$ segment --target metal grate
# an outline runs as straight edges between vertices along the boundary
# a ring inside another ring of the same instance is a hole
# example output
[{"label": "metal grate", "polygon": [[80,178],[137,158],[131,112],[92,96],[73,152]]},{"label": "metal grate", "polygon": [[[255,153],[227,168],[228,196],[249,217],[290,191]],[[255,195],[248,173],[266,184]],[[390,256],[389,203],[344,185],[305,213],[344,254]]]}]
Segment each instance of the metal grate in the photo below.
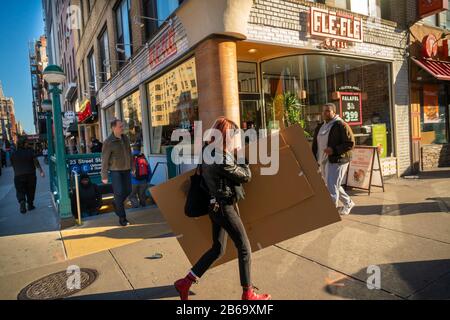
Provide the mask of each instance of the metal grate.
[{"label": "metal grate", "polygon": [[65,298],[73,295],[83,290],[92,284],[98,278],[98,271],[91,269],[80,269],[80,287],[75,289],[69,289],[67,282],[71,275],[64,271],[52,274],[33,282],[23,289],[21,291],[18,295],[18,300],[53,300]]}]

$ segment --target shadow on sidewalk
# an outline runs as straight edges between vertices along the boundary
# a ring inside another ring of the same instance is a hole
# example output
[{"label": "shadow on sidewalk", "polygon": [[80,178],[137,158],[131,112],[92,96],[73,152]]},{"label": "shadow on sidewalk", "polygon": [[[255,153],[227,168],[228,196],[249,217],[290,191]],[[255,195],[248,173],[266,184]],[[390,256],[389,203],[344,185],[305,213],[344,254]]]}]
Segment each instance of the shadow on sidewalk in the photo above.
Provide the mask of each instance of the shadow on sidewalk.
[{"label": "shadow on sidewalk", "polygon": [[398,216],[423,213],[437,213],[442,212],[441,208],[440,203],[445,202],[449,203],[450,199],[448,198],[429,198],[426,200],[434,200],[435,202],[406,203],[400,204],[371,205],[356,205],[352,211],[352,214],[361,215],[375,215]]},{"label": "shadow on sidewalk", "polygon": [[[179,298],[179,295],[173,285],[169,286],[165,286],[132,290],[121,291],[117,292],[102,293],[71,297],[64,300],[130,300],[154,300],[172,298]],[[190,292],[190,296],[196,295],[194,293]]]},{"label": "shadow on sidewalk", "polygon": [[[450,299],[450,283],[449,279],[450,273],[450,259],[442,259],[444,260],[421,261],[407,262],[377,265],[380,269],[380,280],[381,289],[389,292],[406,299]],[[330,294],[350,299],[361,299],[356,292],[352,283],[357,279],[361,281],[365,284],[375,284],[370,277],[374,274],[372,270],[369,274],[368,269],[362,269],[354,274],[335,283],[326,285],[323,289]],[[376,291],[376,289],[371,290],[367,288],[368,291]]]}]

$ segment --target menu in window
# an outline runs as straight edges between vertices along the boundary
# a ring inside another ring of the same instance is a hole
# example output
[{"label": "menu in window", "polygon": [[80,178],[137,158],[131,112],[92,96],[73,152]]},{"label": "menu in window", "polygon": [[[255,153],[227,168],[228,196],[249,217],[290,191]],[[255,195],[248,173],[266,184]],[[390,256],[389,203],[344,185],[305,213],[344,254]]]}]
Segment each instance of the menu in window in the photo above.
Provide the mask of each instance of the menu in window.
[{"label": "menu in window", "polygon": [[363,123],[362,118],[362,97],[361,93],[349,92],[340,92],[340,115],[342,119],[350,125],[360,125]]}]

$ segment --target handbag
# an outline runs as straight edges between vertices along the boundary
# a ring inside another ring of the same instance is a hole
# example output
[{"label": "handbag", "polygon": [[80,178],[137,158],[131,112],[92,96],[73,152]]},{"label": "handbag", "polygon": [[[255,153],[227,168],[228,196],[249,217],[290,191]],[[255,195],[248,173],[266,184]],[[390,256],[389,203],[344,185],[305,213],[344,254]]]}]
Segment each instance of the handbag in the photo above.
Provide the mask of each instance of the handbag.
[{"label": "handbag", "polygon": [[187,196],[185,206],[185,216],[192,218],[196,218],[207,215],[209,214],[210,197],[209,193],[203,186],[204,181],[203,180],[201,165],[199,165],[194,175],[190,179],[191,184]]}]

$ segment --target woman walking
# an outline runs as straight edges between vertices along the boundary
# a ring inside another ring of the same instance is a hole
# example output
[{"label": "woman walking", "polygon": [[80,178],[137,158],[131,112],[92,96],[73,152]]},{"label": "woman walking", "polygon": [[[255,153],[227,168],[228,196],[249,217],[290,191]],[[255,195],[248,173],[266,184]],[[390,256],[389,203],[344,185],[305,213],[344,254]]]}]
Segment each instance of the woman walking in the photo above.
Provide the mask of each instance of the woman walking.
[{"label": "woman walking", "polygon": [[[231,137],[229,133],[239,129],[235,123],[221,116],[212,127],[221,133],[223,142],[216,147],[223,155],[223,161],[218,164],[202,164],[201,169],[204,181],[211,197],[211,203],[209,211],[209,215],[212,225],[213,245],[199,260],[186,277],[175,282],[175,287],[179,293],[181,300],[188,300],[189,290],[193,283],[197,282],[217,259],[222,257],[226,250],[227,237],[231,237],[238,252],[240,279],[243,290],[242,300],[270,300],[271,296],[267,294],[257,294],[251,282],[251,246],[237,208],[237,201],[244,199],[244,192],[242,184],[251,181],[251,172],[248,164],[238,164],[233,154],[240,146],[237,136]],[[209,143],[215,142],[213,137]]]}]

